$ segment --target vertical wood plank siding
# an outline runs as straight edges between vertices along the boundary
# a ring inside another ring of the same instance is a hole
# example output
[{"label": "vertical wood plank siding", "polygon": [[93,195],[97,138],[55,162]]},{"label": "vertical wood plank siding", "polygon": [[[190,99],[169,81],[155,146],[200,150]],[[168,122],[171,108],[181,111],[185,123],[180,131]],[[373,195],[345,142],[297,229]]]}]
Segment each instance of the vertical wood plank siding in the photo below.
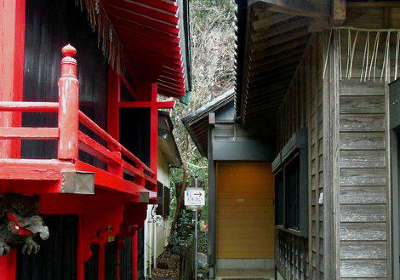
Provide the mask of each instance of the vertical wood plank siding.
[{"label": "vertical wood plank siding", "polygon": [[[390,264],[391,247],[390,240],[390,201],[389,196],[390,190],[388,158],[389,151],[387,126],[388,116],[388,97],[385,83],[380,81],[381,69],[383,62],[385,42],[381,42],[377,56],[378,69],[373,73],[370,81],[360,81],[362,69],[363,53],[366,40],[366,33],[360,32],[358,36],[359,43],[355,48],[352,79],[348,79],[338,76],[329,82],[334,85],[330,93],[334,98],[331,102],[331,106],[337,103],[336,113],[338,117],[338,126],[332,126],[332,132],[339,139],[332,144],[338,149],[337,165],[338,173],[333,180],[337,182],[338,199],[335,206],[338,212],[335,225],[338,236],[336,247],[338,274],[335,279],[391,279]],[[373,7],[360,10],[348,9],[348,15],[362,13],[364,17],[350,16],[345,24],[353,26],[375,28],[382,28],[384,11],[379,8]],[[336,71],[341,66],[342,76],[346,71],[348,47],[348,31],[335,32],[331,46],[335,49],[336,53],[342,52],[328,68],[328,72]],[[392,57],[396,51],[390,50]]]},{"label": "vertical wood plank siding", "polygon": [[324,205],[320,198],[324,191],[324,166],[323,117],[324,110],[323,106],[324,98],[322,88],[322,48],[321,39],[317,35],[312,37],[283,102],[278,114],[279,120],[277,140],[279,152],[296,131],[303,127],[308,127],[309,143],[309,215],[310,226],[309,238],[305,239],[282,231],[277,231],[277,241],[276,264],[279,271],[286,279],[323,279],[324,273]]}]

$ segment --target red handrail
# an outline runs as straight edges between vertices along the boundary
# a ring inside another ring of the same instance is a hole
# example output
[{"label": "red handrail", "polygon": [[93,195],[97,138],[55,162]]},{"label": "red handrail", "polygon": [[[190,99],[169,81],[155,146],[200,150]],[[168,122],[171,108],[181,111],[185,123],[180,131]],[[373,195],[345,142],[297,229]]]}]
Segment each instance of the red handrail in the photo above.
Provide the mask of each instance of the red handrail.
[{"label": "red handrail", "polygon": [[57,112],[59,107],[59,103],[57,102],[6,102],[0,101],[0,111],[17,112],[49,112],[49,113],[53,112]]},{"label": "red handrail", "polygon": [[[137,184],[144,187],[146,182],[151,185],[156,186],[155,172],[147,166],[139,159],[81,111],[79,109],[79,82],[77,79],[77,63],[74,58],[76,51],[72,46],[68,45],[63,48],[62,52],[64,56],[61,62],[61,77],[58,84],[59,88],[59,102],[0,102],[0,111],[19,112],[34,112],[53,113],[58,112],[58,127],[54,128],[42,127],[0,127],[0,139],[58,139],[58,159],[70,161],[74,163],[79,162],[78,151],[82,150],[90,154],[94,157],[109,164],[109,168],[116,176],[123,177],[124,172],[134,176]],[[79,122],[106,142],[107,144],[103,145],[90,137],[79,130]],[[122,154],[128,159],[133,162],[135,166],[133,166],[122,158]]]},{"label": "red handrail", "polygon": [[110,135],[103,129],[81,111],[79,111],[79,121],[93,132],[98,136],[109,144],[113,145],[116,148],[118,148],[122,145]]},{"label": "red handrail", "polygon": [[92,131],[98,136],[109,144],[111,145],[119,151],[123,152],[122,153],[136,164],[138,168],[142,168],[148,172],[152,175],[156,173],[148,167],[142,162],[126,148],[123,146],[103,129],[99,126],[81,111],[79,111],[79,121]]}]

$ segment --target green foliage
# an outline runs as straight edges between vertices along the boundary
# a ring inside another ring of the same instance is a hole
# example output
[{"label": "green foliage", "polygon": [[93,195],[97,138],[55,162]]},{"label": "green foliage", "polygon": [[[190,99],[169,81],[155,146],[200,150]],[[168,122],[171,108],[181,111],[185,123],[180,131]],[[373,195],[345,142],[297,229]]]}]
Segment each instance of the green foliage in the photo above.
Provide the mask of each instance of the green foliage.
[{"label": "green foliage", "polygon": [[[175,128],[174,132],[184,165],[189,175],[186,187],[193,186],[194,178],[198,178],[200,186],[208,193],[208,160],[202,157],[182,124],[181,119],[221,94],[232,88],[234,84],[235,75],[234,66],[235,46],[234,24],[235,4],[233,0],[190,0],[190,9],[191,41],[193,93],[191,97],[191,103],[187,106],[179,103],[172,112],[172,118]],[[179,250],[179,244],[187,239],[193,231],[190,211],[182,210],[182,216],[178,221],[177,229],[170,238],[170,244],[175,252]],[[183,169],[171,169],[171,198],[170,217],[174,217],[177,205],[176,186],[183,182]],[[207,220],[208,206],[208,200],[201,213],[200,219]],[[206,235],[203,233],[203,248],[206,248]]]}]

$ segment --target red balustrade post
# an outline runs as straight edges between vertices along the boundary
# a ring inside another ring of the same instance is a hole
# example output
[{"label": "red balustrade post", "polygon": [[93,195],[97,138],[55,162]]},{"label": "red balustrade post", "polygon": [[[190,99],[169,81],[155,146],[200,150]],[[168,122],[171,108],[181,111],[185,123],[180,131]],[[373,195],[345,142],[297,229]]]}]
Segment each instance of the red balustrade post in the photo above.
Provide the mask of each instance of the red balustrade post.
[{"label": "red balustrade post", "polygon": [[144,175],[142,176],[144,177],[138,176],[136,176],[135,179],[135,183],[139,185],[140,186],[145,187],[145,186],[144,169],[142,165],[138,165],[137,167],[139,172]]},{"label": "red balustrade post", "polygon": [[[108,164],[107,169],[110,172],[122,178],[123,178],[124,173],[124,169],[122,165],[118,164]],[[110,145],[109,150],[115,154],[118,158],[122,158],[121,148]]]},{"label": "red balustrade post", "polygon": [[78,141],[79,119],[79,82],[77,78],[77,62],[74,57],[76,54],[76,49],[70,45],[66,45],[62,50],[63,57],[61,61],[61,77],[58,82],[59,92],[59,111],[58,122],[60,133],[58,149],[58,158],[64,160],[69,160],[74,161],[78,159]]}]

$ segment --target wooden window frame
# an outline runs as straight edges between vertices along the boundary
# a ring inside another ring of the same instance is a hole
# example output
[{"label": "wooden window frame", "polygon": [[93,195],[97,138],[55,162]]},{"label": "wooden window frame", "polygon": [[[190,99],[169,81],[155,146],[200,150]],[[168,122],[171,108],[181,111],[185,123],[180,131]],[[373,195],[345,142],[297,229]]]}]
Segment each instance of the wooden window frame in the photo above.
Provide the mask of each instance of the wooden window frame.
[{"label": "wooden window frame", "polygon": [[[283,211],[284,211],[282,224],[275,226],[279,230],[286,231],[302,237],[308,238],[309,232],[309,217],[308,211],[309,206],[308,195],[309,188],[308,183],[308,128],[304,127],[297,131],[283,148],[272,163],[272,169],[275,176],[282,172],[283,180]],[[287,207],[286,202],[287,202],[286,191],[287,188],[286,183],[286,167],[294,161],[298,157],[299,167],[299,187],[299,193],[298,197],[299,209],[298,228],[288,228],[286,211]]]},{"label": "wooden window frame", "polygon": [[162,183],[158,182],[158,186],[157,191],[158,192],[157,197],[157,204],[158,206],[156,210],[156,214],[162,216],[163,218],[167,218],[169,217],[170,203],[170,192],[169,194],[167,193],[171,190],[168,187],[163,185]]}]

